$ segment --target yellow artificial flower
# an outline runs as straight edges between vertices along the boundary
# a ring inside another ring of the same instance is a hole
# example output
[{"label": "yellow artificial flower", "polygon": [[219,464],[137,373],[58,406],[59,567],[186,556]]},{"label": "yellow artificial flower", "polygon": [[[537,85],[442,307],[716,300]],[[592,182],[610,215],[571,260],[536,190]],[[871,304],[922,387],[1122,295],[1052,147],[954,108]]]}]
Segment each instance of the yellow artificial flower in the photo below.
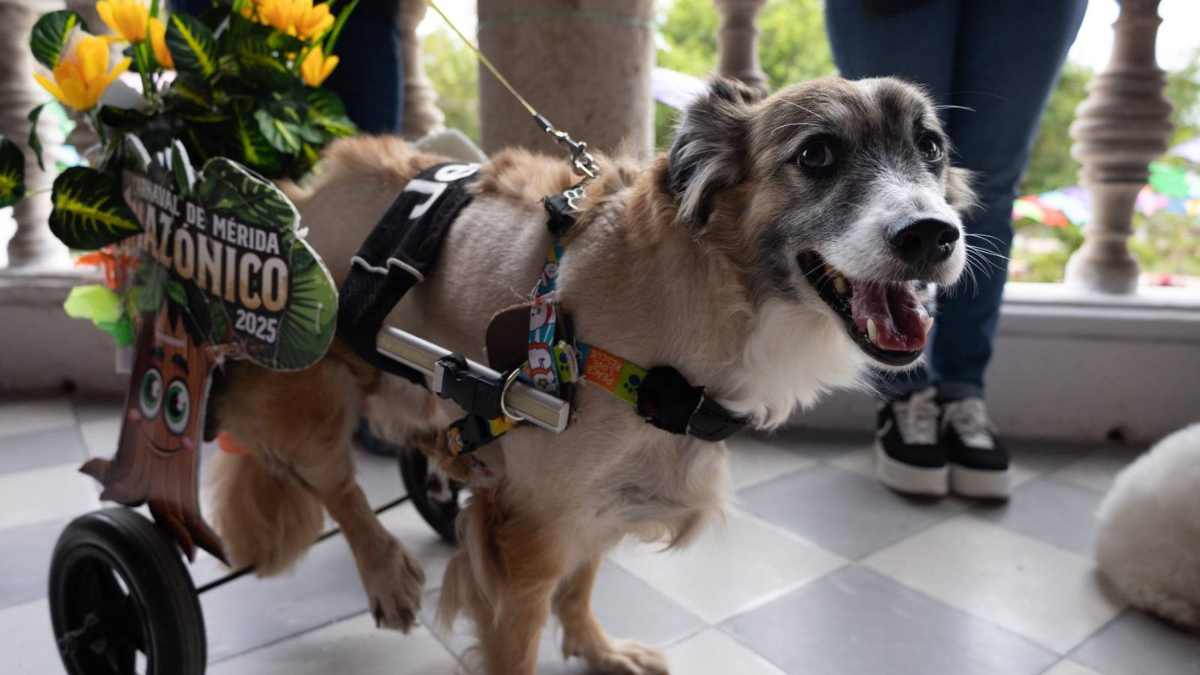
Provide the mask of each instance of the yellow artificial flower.
[{"label": "yellow artificial flower", "polygon": [[157,62],[160,67],[167,69],[174,69],[173,59],[169,51],[165,42],[166,25],[156,18],[149,19],[149,32],[151,45]]},{"label": "yellow artificial flower", "polygon": [[320,85],[335,69],[339,61],[339,56],[324,56],[321,44],[317,44],[307,54],[301,64],[301,74],[304,81],[307,85],[315,87]]},{"label": "yellow artificial flower", "polygon": [[95,106],[108,86],[129,67],[131,59],[125,58],[109,71],[110,58],[108,42],[101,37],[78,34],[72,38],[53,71],[54,82],[39,74],[35,74],[34,78],[61,103],[80,111],[89,110]]},{"label": "yellow artificial flower", "polygon": [[96,9],[101,18],[112,30],[123,38],[133,43],[143,42],[146,38],[149,15],[147,6],[139,0],[102,0],[96,4]]},{"label": "yellow artificial flower", "polygon": [[297,36],[307,40],[318,37],[332,26],[334,18],[325,2],[314,7],[312,0],[258,0],[255,4],[257,9],[258,21],[293,36]]},{"label": "yellow artificial flower", "polygon": [[302,39],[314,39],[325,33],[334,24],[334,16],[330,13],[328,4],[324,3],[311,7],[311,0],[302,0],[296,4],[309,5],[299,15],[295,24],[296,31]]}]

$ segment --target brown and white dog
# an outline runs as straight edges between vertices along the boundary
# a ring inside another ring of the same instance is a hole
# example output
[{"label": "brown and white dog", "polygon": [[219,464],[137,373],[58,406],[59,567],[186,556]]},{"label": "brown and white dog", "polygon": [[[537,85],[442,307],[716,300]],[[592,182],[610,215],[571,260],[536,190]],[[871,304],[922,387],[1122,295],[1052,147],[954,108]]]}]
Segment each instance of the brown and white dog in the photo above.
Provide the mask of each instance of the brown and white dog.
[{"label": "brown and white dog", "polygon": [[[972,200],[964,173],[949,166],[947,141],[930,100],[918,89],[891,78],[853,82],[831,78],[792,86],[768,98],[724,79],[684,112],[675,146],[646,169],[606,159],[565,248],[557,294],[581,339],[644,366],[672,365],[732,411],[753,416],[755,427],[772,428],[831,388],[861,386],[870,365],[904,369],[919,361],[930,321],[913,290],[928,283],[954,284],[964,267],[966,253],[959,214]],[[666,673],[664,658],[652,648],[608,637],[588,609],[592,586],[605,553],[628,535],[682,546],[721,511],[727,490],[726,446],[659,431],[607,392],[583,386],[574,399],[576,418],[563,434],[519,427],[479,452],[494,476],[470,475],[471,498],[459,521],[463,546],[446,571],[439,608],[444,621],[464,612],[476,625],[484,671],[493,675],[534,674],[540,633],[552,610],[562,624],[564,656],[581,655],[595,673]],[[215,410],[220,425],[254,453],[221,456],[216,472],[214,521],[237,563],[257,562],[264,574],[287,568],[313,543],[325,508],[344,530],[380,625],[407,631],[420,604],[423,576],[417,562],[376,520],[354,478],[350,450],[351,426],[363,406],[382,435],[401,444],[434,438],[462,411],[401,379],[378,373],[337,344],[324,360],[304,372],[274,374],[246,364],[230,364]],[[495,311],[512,305],[534,284],[550,241],[540,199],[575,182],[563,159],[505,151],[483,167],[477,196],[452,226],[436,270],[401,302],[387,322],[482,362],[485,330]],[[360,243],[414,174],[442,160],[418,153],[397,139],[360,137],[330,146],[319,179],[309,187],[286,186],[310,232],[308,239],[341,283]]]}]

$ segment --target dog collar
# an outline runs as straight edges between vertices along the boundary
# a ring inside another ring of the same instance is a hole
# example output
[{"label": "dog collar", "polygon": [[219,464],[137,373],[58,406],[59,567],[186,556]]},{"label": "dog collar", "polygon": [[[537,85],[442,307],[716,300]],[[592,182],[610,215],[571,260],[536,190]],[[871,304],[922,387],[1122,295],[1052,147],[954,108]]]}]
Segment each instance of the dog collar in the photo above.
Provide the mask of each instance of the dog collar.
[{"label": "dog collar", "polygon": [[[519,377],[545,392],[561,397],[576,383],[596,386],[629,404],[651,425],[674,434],[687,435],[709,442],[719,442],[748,427],[752,418],[737,415],[706,395],[703,387],[692,386],[680,372],[671,366],[658,366],[648,370],[605,350],[573,339],[570,316],[561,312],[557,302],[557,277],[564,250],[562,240],[576,223],[574,200],[578,197],[577,187],[565,193],[544,198],[543,202],[548,214],[547,226],[553,236],[530,306],[530,330],[528,340],[528,359],[520,369]],[[448,433],[452,453],[469,452],[495,439],[513,427],[513,419],[494,415],[503,396],[503,388],[491,386],[489,393],[481,397],[477,389],[451,397],[468,411],[468,416],[452,425]]]}]

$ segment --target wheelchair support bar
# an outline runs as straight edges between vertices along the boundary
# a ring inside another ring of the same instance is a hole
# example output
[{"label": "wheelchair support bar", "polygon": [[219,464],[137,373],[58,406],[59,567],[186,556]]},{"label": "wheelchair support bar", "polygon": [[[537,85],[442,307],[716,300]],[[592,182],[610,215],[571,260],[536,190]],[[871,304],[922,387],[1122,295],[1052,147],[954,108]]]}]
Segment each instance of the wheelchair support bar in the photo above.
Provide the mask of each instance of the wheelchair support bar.
[{"label": "wheelchair support bar", "polygon": [[[438,363],[454,353],[428,341],[395,328],[386,326],[377,334],[376,347],[380,354],[414,369],[431,378],[437,378],[440,372],[444,379],[446,369]],[[533,424],[558,433],[566,429],[570,411],[569,403],[550,395],[518,380],[512,384],[503,395],[503,406]],[[472,378],[477,380],[504,383],[504,375],[488,367],[460,356]],[[445,397],[453,397],[453,389],[444,391],[441,383],[434,380],[434,392]],[[458,368],[455,380],[463,379],[464,369]]]}]

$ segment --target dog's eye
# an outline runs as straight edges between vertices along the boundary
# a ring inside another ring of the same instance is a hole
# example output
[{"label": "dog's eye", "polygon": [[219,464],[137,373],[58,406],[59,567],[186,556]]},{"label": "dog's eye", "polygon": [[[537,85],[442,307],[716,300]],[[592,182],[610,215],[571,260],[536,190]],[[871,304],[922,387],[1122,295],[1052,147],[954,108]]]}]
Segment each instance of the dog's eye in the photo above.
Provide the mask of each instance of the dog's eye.
[{"label": "dog's eye", "polygon": [[803,166],[811,169],[826,168],[831,166],[835,163],[836,159],[835,153],[827,143],[820,141],[816,141],[807,145],[801,150],[798,161]]},{"label": "dog's eye", "polygon": [[941,145],[936,138],[930,135],[923,135],[918,142],[918,149],[926,162],[933,163],[939,162],[943,156],[943,151]]}]

